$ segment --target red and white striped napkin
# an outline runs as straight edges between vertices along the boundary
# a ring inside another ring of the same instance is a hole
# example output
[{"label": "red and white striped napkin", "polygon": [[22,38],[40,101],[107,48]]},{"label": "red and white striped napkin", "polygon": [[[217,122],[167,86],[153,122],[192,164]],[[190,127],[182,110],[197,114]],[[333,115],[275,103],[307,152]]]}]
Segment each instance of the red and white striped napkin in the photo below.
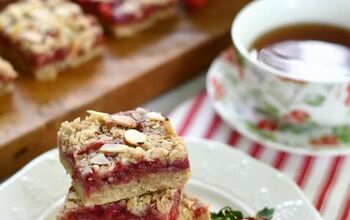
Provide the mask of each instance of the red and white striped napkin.
[{"label": "red and white striped napkin", "polygon": [[206,93],[202,90],[197,96],[186,102],[173,111],[170,116],[179,134],[185,136],[200,137],[224,142],[249,154],[259,160],[272,166],[286,174],[296,182],[319,211],[325,220],[350,220],[350,156],[325,156],[319,157],[298,155],[279,151],[265,147],[244,137],[224,123],[214,110],[210,103]]}]

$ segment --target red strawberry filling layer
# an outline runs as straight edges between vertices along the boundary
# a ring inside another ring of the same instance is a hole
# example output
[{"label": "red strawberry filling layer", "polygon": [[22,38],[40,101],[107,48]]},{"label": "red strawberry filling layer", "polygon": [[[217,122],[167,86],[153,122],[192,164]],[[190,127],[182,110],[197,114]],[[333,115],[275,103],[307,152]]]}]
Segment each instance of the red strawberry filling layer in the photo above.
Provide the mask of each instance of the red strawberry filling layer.
[{"label": "red strawberry filling layer", "polygon": [[153,207],[148,207],[144,212],[139,215],[136,215],[127,210],[126,205],[118,202],[111,203],[106,205],[96,205],[92,207],[83,207],[78,209],[78,210],[67,213],[65,217],[66,220],[127,220],[142,220],[140,219],[147,220],[176,220],[178,216],[179,212],[178,211],[181,194],[180,189],[173,195],[173,204],[169,213],[162,213]]},{"label": "red strawberry filling layer", "polygon": [[155,4],[144,5],[141,10],[141,13],[118,13],[118,7],[122,7],[119,5],[123,4],[123,1],[117,1],[106,3],[100,2],[93,0],[73,0],[77,3],[81,5],[84,10],[88,13],[94,14],[103,22],[109,24],[128,24],[140,22],[145,20],[157,12],[175,7],[177,1],[170,1],[167,3],[161,5]]},{"label": "red strawberry filling layer", "polygon": [[13,61],[16,65],[20,64],[24,68],[30,67],[35,70],[47,64],[55,62],[64,60],[67,56],[68,52],[67,48],[60,48],[53,51],[49,54],[34,54],[29,51],[24,51],[18,43],[14,43],[6,34],[0,33],[0,41],[2,42],[0,46],[2,51],[7,51],[2,53],[7,60]]},{"label": "red strawberry filling layer", "polygon": [[205,206],[201,204],[199,204],[193,211],[193,216],[194,218],[198,218],[204,214],[208,212],[208,210],[207,206]]},{"label": "red strawberry filling layer", "polygon": [[186,158],[185,160],[179,160],[175,161],[171,164],[164,164],[159,161],[161,160],[156,160],[151,162],[147,161],[139,161],[138,163],[132,164],[125,166],[118,164],[113,171],[105,176],[106,177],[101,178],[97,175],[95,173],[91,173],[87,175],[82,178],[82,183],[84,187],[85,192],[88,194],[97,190],[102,186],[106,184],[111,184],[115,185],[120,184],[127,183],[133,180],[141,177],[146,176],[151,173],[165,173],[181,171],[189,168],[189,162]]},{"label": "red strawberry filling layer", "polygon": [[[28,66],[33,71],[37,70],[46,65],[52,64],[54,63],[63,61],[67,59],[70,53],[70,49],[62,47],[48,53],[36,54],[30,51],[22,49],[20,44],[12,41],[6,34],[0,32],[0,43],[1,41],[0,48],[1,54],[7,59],[11,61],[15,64],[15,67],[24,72],[28,72]],[[103,44],[103,38],[102,34],[96,37],[94,45],[95,47],[99,46]],[[81,47],[79,51],[74,51],[81,56],[90,51],[84,51]],[[55,35],[55,33],[51,33],[50,35]]]},{"label": "red strawberry filling layer", "polygon": [[[121,162],[117,163],[112,171],[105,174],[102,177],[95,172],[93,172],[83,175],[79,169],[75,164],[75,157],[71,154],[64,154],[65,157],[69,165],[72,169],[73,175],[73,180],[78,180],[82,185],[85,193],[88,195],[98,190],[101,186],[108,185],[115,185],[127,183],[133,180],[138,179],[152,173],[166,173],[182,171],[190,168],[190,166],[188,158],[176,160],[171,163],[165,163],[158,159],[152,161],[140,160],[135,163],[130,163],[129,165],[125,166],[120,163]],[[78,154],[84,154],[96,150],[100,147],[106,142],[103,141],[91,143]]]}]

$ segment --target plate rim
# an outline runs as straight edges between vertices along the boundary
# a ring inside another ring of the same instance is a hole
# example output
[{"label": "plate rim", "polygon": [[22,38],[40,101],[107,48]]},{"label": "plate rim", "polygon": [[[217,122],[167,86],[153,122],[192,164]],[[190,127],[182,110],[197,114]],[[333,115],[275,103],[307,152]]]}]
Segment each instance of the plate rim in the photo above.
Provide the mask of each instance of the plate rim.
[{"label": "plate rim", "polygon": [[29,170],[36,165],[45,158],[53,154],[57,151],[57,148],[53,148],[37,156],[31,160],[16,172],[12,175],[0,183],[0,192],[9,185],[11,184],[18,179],[25,173]]},{"label": "plate rim", "polygon": [[[227,150],[231,151],[239,157],[243,159],[248,159],[249,161],[253,161],[260,166],[264,167],[264,169],[274,173],[283,179],[283,181],[288,187],[292,187],[297,196],[302,199],[305,205],[310,212],[310,213],[314,214],[316,220],[322,220],[322,218],[315,208],[311,203],[307,197],[303,192],[288,176],[268,165],[264,163],[237,149],[235,149],[224,143],[218,141],[210,140],[194,137],[184,137],[184,141],[186,145],[191,145],[195,147],[202,146],[213,146]],[[58,151],[56,147],[36,157],[17,172],[9,178],[0,184],[0,193],[12,184],[21,179],[21,177],[34,167],[36,166],[44,160],[48,160],[53,156],[57,157]]]},{"label": "plate rim", "polygon": [[269,170],[279,175],[279,177],[282,177],[286,184],[287,184],[294,189],[297,194],[301,197],[306,204],[313,212],[318,219],[319,220],[323,220],[323,219],[320,214],[305,194],[290,177],[278,170],[266,164],[239,150],[235,148],[234,148],[227,144],[222,142],[195,137],[185,137],[185,142],[199,143],[202,145],[210,144],[231,150],[243,158],[249,158],[247,159],[255,162],[265,169]]}]

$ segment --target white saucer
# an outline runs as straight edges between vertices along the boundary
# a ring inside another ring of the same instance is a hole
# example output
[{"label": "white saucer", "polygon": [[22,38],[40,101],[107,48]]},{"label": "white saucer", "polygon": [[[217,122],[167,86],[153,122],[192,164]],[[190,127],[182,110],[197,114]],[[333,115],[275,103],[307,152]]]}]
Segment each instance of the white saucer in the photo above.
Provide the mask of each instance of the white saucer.
[{"label": "white saucer", "polygon": [[[239,65],[232,49],[228,49],[218,56],[212,64],[208,72],[207,79],[207,91],[215,109],[219,114],[232,128],[236,129],[241,133],[247,137],[268,147],[290,152],[313,155],[338,155],[350,153],[350,126],[338,127],[321,127],[315,126],[311,128],[290,127],[277,128],[272,124],[272,129],[268,129],[270,125],[268,124],[272,122],[248,106],[242,106],[236,100],[238,99],[235,89],[238,85],[240,72]],[[267,125],[262,121],[268,121]],[[259,129],[259,127],[265,128],[265,130]]]},{"label": "white saucer", "polygon": [[[254,159],[241,152],[221,143],[198,139],[186,139],[185,142],[189,152],[192,172],[193,174],[190,181],[186,187],[186,191],[199,197],[210,205],[211,210],[218,210],[227,205],[240,210],[250,215],[254,215],[257,211],[267,206],[275,209],[275,215],[274,220],[293,220],[297,219],[314,220],[322,220],[320,216],[299,188],[285,175]],[[57,211],[62,202],[70,184],[70,179],[66,174],[59,162],[57,150],[52,150],[35,159],[16,174],[0,186],[0,204],[1,208],[0,219],[23,220],[53,220]]]}]

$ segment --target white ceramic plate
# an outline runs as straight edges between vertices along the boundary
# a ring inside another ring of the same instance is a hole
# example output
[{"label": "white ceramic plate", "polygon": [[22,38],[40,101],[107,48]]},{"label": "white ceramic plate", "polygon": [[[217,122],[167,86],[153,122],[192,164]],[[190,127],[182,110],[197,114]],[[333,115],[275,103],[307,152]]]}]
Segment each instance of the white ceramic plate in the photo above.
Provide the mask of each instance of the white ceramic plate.
[{"label": "white ceramic plate", "polygon": [[[189,152],[192,172],[192,178],[186,187],[186,191],[199,197],[210,205],[213,211],[227,205],[241,210],[250,215],[267,206],[275,209],[274,220],[322,220],[320,216],[301,191],[290,179],[278,171],[263,164],[241,152],[221,143],[198,139],[186,139],[185,142]],[[36,158],[16,174],[0,186],[0,220],[28,220],[53,219],[58,208],[62,203],[69,185],[70,179],[66,174],[59,162],[57,150],[52,150]]]},{"label": "white ceramic plate", "polygon": [[[265,116],[254,111],[254,107],[248,105],[244,106],[238,101],[239,97],[236,89],[239,85],[239,78],[242,70],[237,62],[235,58],[235,54],[232,49],[228,49],[218,56],[212,64],[208,72],[206,84],[208,95],[215,109],[218,113],[232,128],[236,129],[245,136],[268,147],[274,148],[280,150],[295,153],[313,155],[346,155],[350,154],[348,130],[350,130],[350,126],[336,127],[320,127],[316,126],[308,129],[301,127],[284,127],[283,129],[277,128],[272,131],[268,131],[261,129],[257,126],[260,122],[269,121]],[[332,139],[336,139],[336,143],[318,144],[312,144],[316,141],[320,142],[325,137],[332,137]],[[346,142],[341,141],[346,139]]]}]

